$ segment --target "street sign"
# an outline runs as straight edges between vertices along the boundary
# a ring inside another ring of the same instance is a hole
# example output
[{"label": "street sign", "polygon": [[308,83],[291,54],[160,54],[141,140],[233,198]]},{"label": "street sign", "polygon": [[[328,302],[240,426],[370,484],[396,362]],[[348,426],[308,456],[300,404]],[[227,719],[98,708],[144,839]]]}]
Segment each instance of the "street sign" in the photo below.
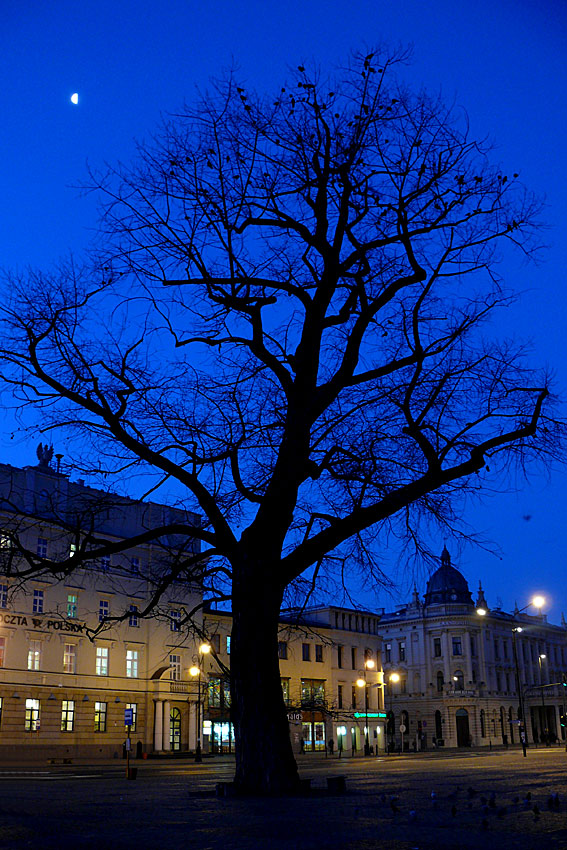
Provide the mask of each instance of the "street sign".
[{"label": "street sign", "polygon": [[133,709],[131,708],[126,708],[124,711],[124,725],[127,726],[132,726],[133,724]]},{"label": "street sign", "polygon": [[302,713],[300,712],[288,712],[287,716],[288,722],[297,722],[302,720]]},{"label": "street sign", "polygon": [[402,733],[402,734],[406,732],[406,728],[405,724],[400,724],[399,729],[400,733]]}]

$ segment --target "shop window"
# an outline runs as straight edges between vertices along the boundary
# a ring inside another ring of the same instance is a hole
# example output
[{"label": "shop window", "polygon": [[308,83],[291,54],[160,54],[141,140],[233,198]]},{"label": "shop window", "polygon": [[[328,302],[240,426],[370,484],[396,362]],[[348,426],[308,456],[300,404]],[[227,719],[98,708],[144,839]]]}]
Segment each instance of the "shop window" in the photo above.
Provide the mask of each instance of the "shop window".
[{"label": "shop window", "polygon": [[[132,723],[129,728],[131,732],[136,732],[137,726],[137,709],[138,707],[136,703],[126,703],[125,708],[132,710]],[[129,727],[125,727],[126,730]]]},{"label": "shop window", "polygon": [[48,550],[48,540],[42,537],[38,537],[37,540],[36,552],[39,557],[43,558],[47,558]]},{"label": "shop window", "polygon": [[181,656],[178,654],[169,654],[170,681],[179,681],[181,678]]},{"label": "shop window", "polygon": [[103,676],[108,676],[108,671],[109,651],[107,647],[97,646],[96,649],[96,664],[95,669],[96,675]]},{"label": "shop window", "polygon": [[310,661],[311,654],[310,652],[310,648],[311,648],[309,643],[303,643],[302,646],[302,660],[307,662]]},{"label": "shop window", "polygon": [[278,658],[284,660],[288,659],[288,645],[286,641],[278,641]]},{"label": "shop window", "polygon": [[170,710],[170,746],[172,751],[180,751],[181,747],[181,710],[177,707],[172,707]]},{"label": "shop window", "polygon": [[44,607],[44,591],[40,589],[34,589],[33,592],[32,608],[32,612],[40,614],[43,613]]},{"label": "shop window", "polygon": [[126,650],[126,676],[129,678],[138,678],[138,650]]},{"label": "shop window", "polygon": [[105,599],[100,599],[99,604],[99,622],[105,621],[110,615],[110,602]]},{"label": "shop window", "polygon": [[63,669],[63,673],[69,673],[74,674],[76,671],[76,651],[77,649],[75,644],[65,644],[64,648]]},{"label": "shop window", "polygon": [[28,698],[25,703],[25,731],[30,732],[37,732],[40,728],[40,700]]},{"label": "shop window", "polygon": [[319,663],[323,663],[323,646],[321,645],[317,645],[316,643],[315,648],[315,661]]},{"label": "shop window", "polygon": [[96,701],[94,707],[94,730],[96,734],[98,732],[103,733],[107,731],[107,702],[100,702]]},{"label": "shop window", "polygon": [[452,637],[452,652],[453,656],[462,656],[462,641],[460,636]]},{"label": "shop window", "polygon": [[226,652],[229,656],[230,655],[231,647],[231,637],[230,635],[226,637]]},{"label": "shop window", "polygon": [[27,669],[30,670],[36,671],[40,669],[41,650],[41,641],[37,640],[31,640],[29,644],[28,653]]},{"label": "shop window", "polygon": [[72,732],[74,728],[75,702],[68,700],[62,700],[61,727],[61,731],[66,732]]},{"label": "shop window", "polygon": [[139,610],[137,605],[129,605],[129,618],[128,623],[130,627],[139,628]]}]

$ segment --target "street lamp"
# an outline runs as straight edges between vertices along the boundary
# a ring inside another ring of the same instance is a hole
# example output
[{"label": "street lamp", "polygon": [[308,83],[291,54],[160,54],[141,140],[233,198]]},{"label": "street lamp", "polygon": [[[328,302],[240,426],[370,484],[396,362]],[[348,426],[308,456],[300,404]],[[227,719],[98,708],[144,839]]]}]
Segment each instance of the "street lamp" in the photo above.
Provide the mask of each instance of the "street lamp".
[{"label": "street lamp", "polygon": [[[516,689],[518,697],[518,711],[520,723],[519,729],[520,733],[520,739],[523,751],[523,756],[526,757],[526,739],[527,733],[524,708],[523,689],[520,680],[520,676],[517,645],[517,634],[523,631],[522,627],[517,626],[512,629],[513,652],[515,668]],[[545,605],[545,597],[540,594],[536,594],[526,606],[516,612],[518,614],[525,612],[532,605],[541,612],[541,608]],[[488,612],[485,607],[479,607],[476,612],[481,617],[486,616]],[[540,672],[541,670],[541,661],[540,663]]]},{"label": "street lamp", "polygon": [[364,688],[365,700],[365,737],[364,752],[365,756],[369,756],[370,754],[369,732],[368,717],[368,694],[367,671],[374,669],[375,663],[373,659],[369,657],[367,657],[364,664],[364,670],[361,676],[357,679],[356,684],[359,688]]},{"label": "street lamp", "polygon": [[193,665],[189,670],[190,676],[197,677],[198,687],[196,737],[195,762],[202,762],[201,735],[201,673],[203,657],[209,654],[211,650],[211,646],[206,643],[202,643],[199,647],[199,654],[193,657]]},{"label": "street lamp", "polygon": [[545,736],[545,743],[548,744],[548,733],[545,702],[544,697],[543,674],[542,670],[543,666],[543,662],[546,658],[546,654],[538,654],[539,678],[541,691],[542,713],[542,733],[541,737]]},{"label": "street lamp", "polygon": [[[400,681],[400,674],[396,672],[392,672],[388,678],[389,686],[389,704],[390,706],[388,714],[388,724],[391,719],[390,715],[394,712],[392,712],[393,696],[392,685]],[[395,727],[394,729],[394,737],[395,735]],[[393,743],[393,740],[390,742]]]}]

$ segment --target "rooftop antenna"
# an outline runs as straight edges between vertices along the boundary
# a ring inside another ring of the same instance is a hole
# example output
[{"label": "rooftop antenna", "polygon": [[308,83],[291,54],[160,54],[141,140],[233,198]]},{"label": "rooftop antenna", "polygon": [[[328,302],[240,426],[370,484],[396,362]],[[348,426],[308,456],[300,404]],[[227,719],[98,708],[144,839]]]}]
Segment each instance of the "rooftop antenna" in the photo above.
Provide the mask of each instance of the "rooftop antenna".
[{"label": "rooftop antenna", "polygon": [[57,460],[57,473],[60,473],[62,457],[63,459],[64,455],[61,453],[57,453],[55,456]]}]

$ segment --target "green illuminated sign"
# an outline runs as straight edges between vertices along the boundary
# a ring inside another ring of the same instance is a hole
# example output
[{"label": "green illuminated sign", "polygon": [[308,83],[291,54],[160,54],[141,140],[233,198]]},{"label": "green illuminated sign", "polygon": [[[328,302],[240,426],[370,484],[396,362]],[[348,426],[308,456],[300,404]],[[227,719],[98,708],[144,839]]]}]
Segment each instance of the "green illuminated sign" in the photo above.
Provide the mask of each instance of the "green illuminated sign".
[{"label": "green illuminated sign", "polygon": [[387,719],[387,714],[383,712],[354,712],[354,718],[382,718]]}]

